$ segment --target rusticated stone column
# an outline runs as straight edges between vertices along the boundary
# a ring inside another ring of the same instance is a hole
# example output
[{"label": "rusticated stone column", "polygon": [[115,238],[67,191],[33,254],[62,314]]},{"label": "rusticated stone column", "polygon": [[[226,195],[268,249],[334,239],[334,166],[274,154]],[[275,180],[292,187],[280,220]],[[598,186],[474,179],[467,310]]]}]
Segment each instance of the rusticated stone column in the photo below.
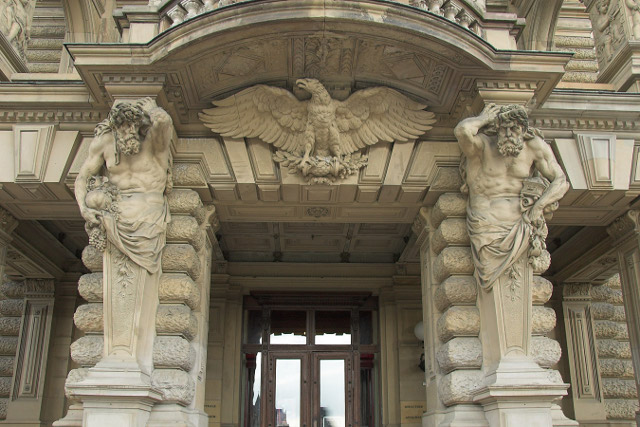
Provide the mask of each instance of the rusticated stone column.
[{"label": "rusticated stone column", "polygon": [[14,371],[15,359],[18,346],[21,319],[24,308],[24,289],[22,282],[10,281],[5,278],[3,282],[0,286],[0,295],[2,299],[0,302],[0,419],[6,419],[13,375]]},{"label": "rusticated stone column", "polygon": [[[636,391],[640,390],[640,378],[637,374],[640,370],[640,211],[632,210],[618,218],[606,230],[613,239],[618,258],[623,300],[630,341],[630,347],[633,365],[635,371]],[[636,411],[636,422],[640,427],[640,412]],[[616,347],[624,345],[620,343]]]},{"label": "rusticated stone column", "polygon": [[423,426],[449,426],[460,425],[489,426],[481,407],[473,402],[474,393],[482,383],[482,345],[478,337],[480,330],[480,316],[476,305],[477,289],[473,275],[473,264],[465,222],[466,210],[466,197],[460,193],[450,192],[441,195],[431,210],[423,207],[413,226],[421,248],[421,272],[423,303],[424,340],[427,410],[423,417]]},{"label": "rusticated stone column", "polygon": [[2,208],[0,208],[0,280],[3,280],[5,271],[7,250],[11,241],[11,234],[18,224],[18,222],[9,212]]}]

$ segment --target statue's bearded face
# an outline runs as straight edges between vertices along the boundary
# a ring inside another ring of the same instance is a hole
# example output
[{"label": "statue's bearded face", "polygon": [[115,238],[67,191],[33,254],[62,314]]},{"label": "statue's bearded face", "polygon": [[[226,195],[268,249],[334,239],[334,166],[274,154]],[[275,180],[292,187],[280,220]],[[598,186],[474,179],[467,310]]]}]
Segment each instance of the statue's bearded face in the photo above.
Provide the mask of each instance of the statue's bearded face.
[{"label": "statue's bearded face", "polygon": [[523,126],[516,121],[502,121],[498,127],[498,131],[497,146],[498,150],[502,156],[510,156],[517,157],[524,147],[524,131]]},{"label": "statue's bearded face", "polygon": [[131,155],[139,153],[142,140],[145,138],[150,125],[150,119],[147,113],[138,106],[127,103],[123,103],[118,105],[111,110],[109,117],[118,152],[122,153],[125,155]]}]

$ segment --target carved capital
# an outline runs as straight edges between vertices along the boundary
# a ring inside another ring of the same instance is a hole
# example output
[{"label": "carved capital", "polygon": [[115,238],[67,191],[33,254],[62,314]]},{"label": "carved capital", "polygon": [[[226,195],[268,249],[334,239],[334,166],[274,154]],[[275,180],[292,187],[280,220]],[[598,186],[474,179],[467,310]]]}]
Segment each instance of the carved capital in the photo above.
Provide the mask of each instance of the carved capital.
[{"label": "carved capital", "polygon": [[639,221],[640,211],[634,210],[630,210],[619,217],[610,224],[607,228],[607,232],[614,240],[618,240],[632,233],[638,233],[640,230],[640,226]]},{"label": "carved capital", "polygon": [[579,300],[584,301],[591,300],[590,290],[592,285],[589,283],[566,283],[562,285],[563,299],[566,300]]},{"label": "carved capital", "polygon": [[55,288],[53,280],[49,279],[39,280],[41,279],[26,279],[24,282],[24,293],[26,298],[50,298],[54,296]]}]

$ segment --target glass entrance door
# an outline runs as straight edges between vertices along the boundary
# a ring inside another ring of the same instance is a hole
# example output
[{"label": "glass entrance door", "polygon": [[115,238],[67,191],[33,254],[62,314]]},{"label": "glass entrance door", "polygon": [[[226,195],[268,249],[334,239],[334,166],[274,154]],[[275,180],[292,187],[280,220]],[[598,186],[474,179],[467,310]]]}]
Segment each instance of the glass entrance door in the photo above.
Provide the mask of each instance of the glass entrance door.
[{"label": "glass entrance door", "polygon": [[267,380],[269,387],[267,394],[269,398],[266,416],[267,425],[277,427],[347,427],[353,425],[353,396],[355,395],[354,384],[351,378],[352,372],[352,356],[345,353],[321,352],[283,353],[274,352],[270,354],[269,369],[272,373]]}]

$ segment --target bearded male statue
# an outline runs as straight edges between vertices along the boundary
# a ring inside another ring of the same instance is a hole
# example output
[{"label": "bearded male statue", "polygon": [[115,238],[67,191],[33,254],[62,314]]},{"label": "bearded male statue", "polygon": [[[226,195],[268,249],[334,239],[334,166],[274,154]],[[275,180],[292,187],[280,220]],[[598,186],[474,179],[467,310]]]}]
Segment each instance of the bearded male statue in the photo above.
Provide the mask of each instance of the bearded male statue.
[{"label": "bearded male statue", "polygon": [[152,367],[151,354],[155,331],[151,328],[141,329],[139,323],[155,318],[162,251],[165,245],[166,228],[170,218],[166,194],[171,188],[171,166],[170,145],[174,132],[171,117],[149,97],[133,102],[120,102],[115,104],[104,121],[97,126],[87,159],[82,166],[75,182],[75,194],[92,245],[104,251],[104,291],[105,355],[109,360],[135,362],[142,371],[148,374]]},{"label": "bearded male statue", "polygon": [[544,215],[557,209],[559,200],[569,188],[566,178],[549,145],[543,140],[540,131],[528,127],[528,116],[525,109],[520,105],[497,106],[489,103],[479,116],[465,119],[456,126],[454,132],[464,156],[461,169],[465,184],[462,191],[468,191],[467,222],[475,268],[475,274],[481,289],[490,290],[498,278],[507,272],[513,278],[518,275],[513,269],[514,263],[527,253],[530,262],[537,262],[536,258],[544,255],[546,231]]}]

